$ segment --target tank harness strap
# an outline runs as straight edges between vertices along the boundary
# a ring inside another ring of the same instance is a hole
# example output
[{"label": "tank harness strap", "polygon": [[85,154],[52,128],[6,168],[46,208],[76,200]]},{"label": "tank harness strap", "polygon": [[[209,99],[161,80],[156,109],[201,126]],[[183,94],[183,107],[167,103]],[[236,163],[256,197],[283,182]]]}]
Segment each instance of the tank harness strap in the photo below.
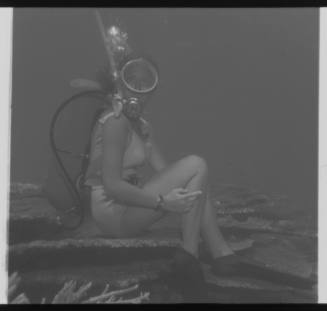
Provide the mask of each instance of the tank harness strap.
[{"label": "tank harness strap", "polygon": [[99,118],[98,122],[100,122],[102,124],[106,123],[105,122],[109,117],[114,115],[114,112],[108,112],[110,113],[106,114],[100,118]]}]

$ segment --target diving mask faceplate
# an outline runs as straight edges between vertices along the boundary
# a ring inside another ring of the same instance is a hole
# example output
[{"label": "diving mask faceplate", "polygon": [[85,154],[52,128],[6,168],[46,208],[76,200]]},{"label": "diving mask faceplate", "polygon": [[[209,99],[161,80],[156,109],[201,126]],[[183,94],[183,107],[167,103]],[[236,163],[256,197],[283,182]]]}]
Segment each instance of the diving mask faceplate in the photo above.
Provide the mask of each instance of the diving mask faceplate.
[{"label": "diving mask faceplate", "polygon": [[150,62],[143,58],[133,59],[128,61],[122,68],[120,72],[120,76],[122,81],[127,88],[131,91],[137,93],[147,93],[153,91],[156,87],[158,83],[159,77],[158,79],[158,74],[156,69]]}]

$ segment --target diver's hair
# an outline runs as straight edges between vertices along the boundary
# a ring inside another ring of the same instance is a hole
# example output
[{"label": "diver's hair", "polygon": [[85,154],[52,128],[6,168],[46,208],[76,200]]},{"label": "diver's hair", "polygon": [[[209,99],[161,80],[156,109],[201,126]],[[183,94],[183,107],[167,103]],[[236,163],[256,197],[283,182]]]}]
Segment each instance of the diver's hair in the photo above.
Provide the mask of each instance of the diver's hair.
[{"label": "diver's hair", "polygon": [[99,70],[98,71],[96,77],[96,79],[99,83],[102,91],[103,91],[107,94],[114,94],[116,91],[116,86],[112,75],[111,70],[109,65],[106,65]]},{"label": "diver's hair", "polygon": [[[96,79],[99,83],[101,87],[102,91],[103,91],[107,94],[112,94],[116,93],[117,89],[110,67],[107,63],[106,65],[101,68],[97,73]],[[120,71],[127,62],[134,59],[141,58],[142,58],[149,62],[155,69],[159,77],[159,69],[156,63],[149,55],[142,53],[131,52],[120,60],[118,64],[117,69]],[[155,89],[152,91],[149,92],[152,93]]]}]

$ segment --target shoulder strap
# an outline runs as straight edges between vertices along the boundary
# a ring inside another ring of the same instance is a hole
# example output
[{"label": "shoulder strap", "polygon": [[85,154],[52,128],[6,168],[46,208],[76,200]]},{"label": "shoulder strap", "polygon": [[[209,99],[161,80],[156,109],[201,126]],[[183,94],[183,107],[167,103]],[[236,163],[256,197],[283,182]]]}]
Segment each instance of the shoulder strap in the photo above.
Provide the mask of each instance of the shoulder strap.
[{"label": "shoulder strap", "polygon": [[140,117],[140,129],[143,137],[147,140],[150,138],[151,130],[149,122],[144,119],[145,118]]},{"label": "shoulder strap", "polygon": [[107,119],[112,116],[114,116],[114,112],[112,111],[111,111],[99,118],[98,122],[101,122],[99,123],[104,124]]}]

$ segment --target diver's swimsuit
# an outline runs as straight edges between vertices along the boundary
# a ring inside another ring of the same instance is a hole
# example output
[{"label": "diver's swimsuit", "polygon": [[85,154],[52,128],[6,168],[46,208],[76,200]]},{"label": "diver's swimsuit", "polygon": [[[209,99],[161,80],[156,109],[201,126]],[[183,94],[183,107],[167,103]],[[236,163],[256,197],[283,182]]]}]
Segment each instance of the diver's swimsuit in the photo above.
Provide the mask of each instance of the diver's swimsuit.
[{"label": "diver's swimsuit", "polygon": [[[99,228],[104,234],[112,236],[119,236],[121,232],[121,219],[128,206],[122,204],[111,198],[106,195],[102,179],[102,172],[101,172],[103,148],[102,141],[103,127],[104,123],[114,117],[114,112],[110,112],[106,111],[101,115],[96,124],[92,133],[91,142],[90,162],[86,173],[85,184],[91,187],[91,207],[92,215]],[[149,138],[144,141],[132,128],[130,128],[128,140],[124,155],[122,173],[123,179],[136,186],[140,187],[140,182],[137,174],[139,169],[145,165],[149,157],[151,145]]]}]

